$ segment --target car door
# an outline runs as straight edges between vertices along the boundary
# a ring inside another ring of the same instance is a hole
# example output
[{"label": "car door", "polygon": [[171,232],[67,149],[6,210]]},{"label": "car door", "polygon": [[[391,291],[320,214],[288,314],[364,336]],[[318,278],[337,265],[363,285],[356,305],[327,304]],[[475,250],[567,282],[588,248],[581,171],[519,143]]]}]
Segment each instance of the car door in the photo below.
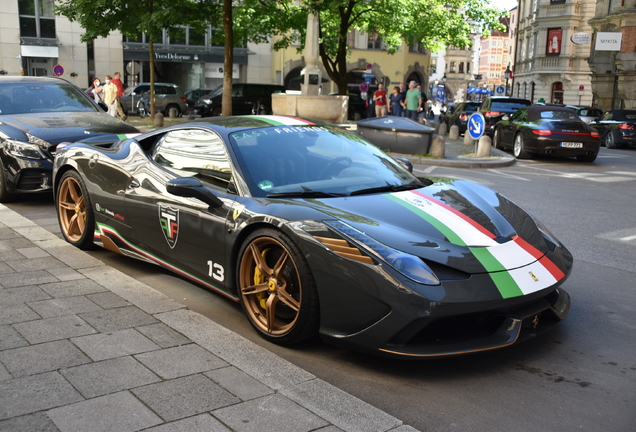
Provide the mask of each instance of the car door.
[{"label": "car door", "polygon": [[124,110],[128,115],[137,113],[137,103],[141,98],[143,94],[150,91],[150,84],[140,84],[132,89],[129,93],[124,94],[120,99],[120,101]]},{"label": "car door", "polygon": [[514,141],[514,138],[518,130],[523,129],[524,125],[527,120],[527,108],[520,108],[517,112],[510,116],[509,121],[505,122],[505,121],[498,125],[501,135],[501,142],[506,145],[512,145]]},{"label": "car door", "polygon": [[599,133],[601,140],[603,140],[606,133],[612,126],[617,123],[614,117],[614,112],[610,111],[603,114],[603,116],[599,119],[591,122],[589,125],[595,128]]},{"label": "car door", "polygon": [[[167,132],[161,136],[145,163],[138,165],[132,173],[132,182],[125,195],[125,204],[134,232],[134,239],[142,255],[187,277],[219,291],[227,291],[229,263],[226,259],[225,238],[230,215],[236,195],[227,192],[232,176],[231,162],[222,139],[213,131],[192,127],[187,127]],[[198,199],[173,195],[167,192],[167,182],[179,178],[197,179],[222,202],[221,206],[211,206]]]}]

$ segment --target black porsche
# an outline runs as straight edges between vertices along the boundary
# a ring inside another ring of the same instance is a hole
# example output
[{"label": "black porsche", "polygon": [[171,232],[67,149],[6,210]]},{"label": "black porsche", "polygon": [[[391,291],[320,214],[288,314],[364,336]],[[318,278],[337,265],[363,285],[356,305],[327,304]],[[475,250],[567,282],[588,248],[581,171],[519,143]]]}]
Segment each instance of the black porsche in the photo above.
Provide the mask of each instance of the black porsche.
[{"label": "black porsche", "polygon": [[51,193],[52,186],[51,175],[55,146],[63,141],[73,141],[86,140],[96,145],[109,145],[124,137],[139,134],[137,129],[110,116],[78,87],[68,81],[55,77],[1,76],[0,81],[0,202],[6,202],[16,198],[19,194],[34,193]]},{"label": "black porsche", "polygon": [[581,120],[571,108],[545,105],[535,105],[521,108],[510,117],[506,116],[496,124],[493,134],[493,146],[502,149],[512,147],[514,156],[519,159],[531,158],[533,154],[544,154],[558,156],[574,156],[581,162],[593,162],[596,158],[600,149],[600,141],[598,131]]},{"label": "black porsche", "polygon": [[539,334],[568,316],[570,296],[561,287],[572,268],[572,255],[542,224],[497,192],[469,181],[418,178],[365,139],[326,123],[282,116],[250,116],[242,117],[216,117],[173,126],[119,142],[106,150],[81,143],[61,145],[56,154],[53,180],[59,221],[65,240],[83,249],[96,244],[112,251],[161,265],[240,304],[251,324],[262,337],[279,344],[291,344],[319,335],[328,343],[381,355],[420,358],[456,355],[504,347]]}]

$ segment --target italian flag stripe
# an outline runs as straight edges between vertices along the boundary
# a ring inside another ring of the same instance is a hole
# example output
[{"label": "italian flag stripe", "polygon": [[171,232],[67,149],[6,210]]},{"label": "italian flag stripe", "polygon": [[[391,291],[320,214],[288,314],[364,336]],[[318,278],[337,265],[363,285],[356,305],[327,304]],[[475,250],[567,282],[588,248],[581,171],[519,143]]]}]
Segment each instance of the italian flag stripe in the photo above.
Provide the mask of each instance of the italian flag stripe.
[{"label": "italian flag stripe", "polygon": [[133,138],[137,136],[141,135],[141,133],[128,133],[126,134],[116,134],[116,135],[120,140],[125,139]]},{"label": "italian flag stripe", "polygon": [[270,124],[274,126],[294,126],[315,125],[315,123],[302,119],[294,117],[282,116],[277,116],[273,115],[271,116],[247,116],[249,117],[256,118]]},{"label": "italian flag stripe", "polygon": [[383,195],[420,216],[442,233],[450,243],[468,247],[475,258],[480,262],[495,284],[503,298],[509,298],[531,293],[549,287],[566,275],[541,252],[518,236],[502,244],[495,241],[495,235],[477,222],[446,204],[417,191],[407,191]]}]

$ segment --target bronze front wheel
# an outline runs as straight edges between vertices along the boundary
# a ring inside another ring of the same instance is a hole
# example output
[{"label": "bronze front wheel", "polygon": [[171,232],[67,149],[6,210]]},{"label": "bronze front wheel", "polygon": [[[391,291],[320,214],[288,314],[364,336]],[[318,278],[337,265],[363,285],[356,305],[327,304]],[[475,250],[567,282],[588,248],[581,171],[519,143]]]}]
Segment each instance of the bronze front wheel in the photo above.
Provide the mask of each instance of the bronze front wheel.
[{"label": "bronze front wheel", "polygon": [[279,344],[292,344],[311,338],[316,334],[319,322],[318,299],[314,281],[306,261],[295,244],[284,234],[272,229],[263,229],[254,232],[247,238],[239,254],[238,273],[238,285],[241,304],[245,313],[251,324],[264,338]]},{"label": "bronze front wheel", "polygon": [[61,179],[56,198],[56,205],[60,227],[64,238],[70,243],[82,249],[89,249],[93,243],[93,235],[95,223],[93,210],[83,182],[79,174],[74,171],[68,171]]}]

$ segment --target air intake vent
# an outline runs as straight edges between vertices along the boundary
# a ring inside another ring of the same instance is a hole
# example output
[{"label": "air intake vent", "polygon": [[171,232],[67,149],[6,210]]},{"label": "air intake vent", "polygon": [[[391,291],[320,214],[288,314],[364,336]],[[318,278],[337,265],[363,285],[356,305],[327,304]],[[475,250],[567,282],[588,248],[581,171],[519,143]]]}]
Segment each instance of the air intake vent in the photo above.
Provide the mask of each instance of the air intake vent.
[{"label": "air intake vent", "polygon": [[341,239],[337,239],[321,237],[315,236],[315,238],[321,242],[327,247],[339,255],[346,258],[357,261],[369,264],[374,264],[374,261],[369,257],[365,255],[362,255],[361,251],[357,248],[351,247],[347,241]]}]

